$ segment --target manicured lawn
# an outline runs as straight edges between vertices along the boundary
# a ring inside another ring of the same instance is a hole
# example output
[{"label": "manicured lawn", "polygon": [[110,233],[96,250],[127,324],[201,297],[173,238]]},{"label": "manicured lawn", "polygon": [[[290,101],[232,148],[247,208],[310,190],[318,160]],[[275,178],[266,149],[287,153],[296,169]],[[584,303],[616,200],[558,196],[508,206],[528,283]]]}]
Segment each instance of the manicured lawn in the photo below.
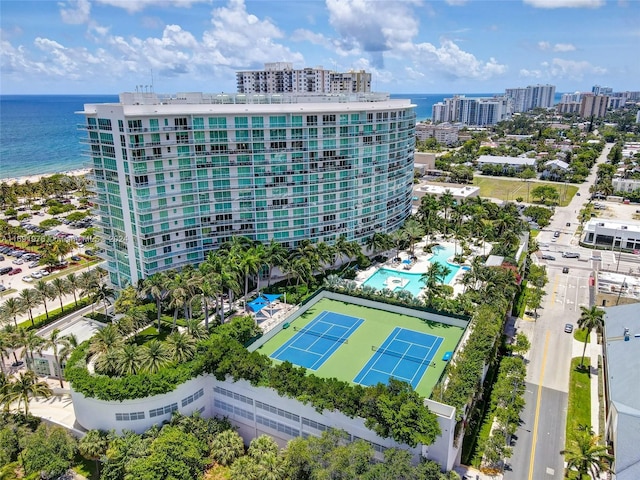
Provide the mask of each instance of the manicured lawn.
[{"label": "manicured lawn", "polygon": [[[343,381],[352,382],[374,354],[371,346],[380,346],[396,327],[429,334],[443,338],[443,342],[440,346],[433,360],[436,365],[428,368],[417,385],[416,391],[421,395],[428,398],[448,362],[442,360],[444,352],[455,350],[464,331],[462,328],[431,321],[425,321],[414,317],[325,298],[320,300],[291,324],[301,329],[324,311],[347,315],[365,320],[348,338],[348,343],[340,345],[335,352],[312,374],[326,378],[336,378]],[[261,353],[270,356],[297,333],[292,327],[282,330],[258,349]]]},{"label": "manicured lawn", "polygon": [[576,329],[574,333],[574,339],[582,343],[586,342],[585,341],[585,338],[589,335],[590,337],[590,333],[587,332],[586,329]]},{"label": "manicured lawn", "polygon": [[590,360],[588,356],[584,358],[584,367],[580,367],[581,357],[572,358],[571,365],[569,388],[565,443],[567,444],[573,433],[578,430],[579,425],[584,425],[591,426],[591,410],[590,387],[589,364]]},{"label": "manicured lawn", "polygon": [[156,339],[160,341],[164,341],[171,332],[171,328],[162,324],[160,333],[159,335],[156,326],[150,326],[143,330],[137,334],[135,340],[137,345],[142,345],[147,343],[152,340]]},{"label": "manicured lawn", "polygon": [[17,290],[15,289],[11,288],[1,292],[0,293],[0,298],[4,297],[4,296],[14,292]]},{"label": "manicured lawn", "polygon": [[533,198],[529,193],[529,200],[527,197],[528,193],[536,187],[545,185],[555,187],[560,196],[559,201],[560,206],[567,206],[575,194],[578,190],[577,186],[568,184],[553,182],[526,182],[519,179],[515,179],[487,177],[474,177],[473,184],[480,187],[480,197],[488,197],[515,202],[517,197],[522,197],[525,203],[533,203]]}]

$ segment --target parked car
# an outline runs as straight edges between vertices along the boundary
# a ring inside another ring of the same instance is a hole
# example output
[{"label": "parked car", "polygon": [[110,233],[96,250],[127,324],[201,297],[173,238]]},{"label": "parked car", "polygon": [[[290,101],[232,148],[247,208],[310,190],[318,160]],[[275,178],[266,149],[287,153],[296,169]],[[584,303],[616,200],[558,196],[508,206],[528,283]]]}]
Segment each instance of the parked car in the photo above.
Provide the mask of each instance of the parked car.
[{"label": "parked car", "polygon": [[22,269],[20,268],[14,268],[7,274],[10,275],[14,275],[18,274],[22,272]]},{"label": "parked car", "polygon": [[69,258],[73,261],[78,262],[82,260],[81,257],[80,257],[76,255],[72,256]]},{"label": "parked car", "polygon": [[27,275],[27,276],[22,277],[22,280],[25,282],[33,282],[33,278],[31,276]]},{"label": "parked car", "polygon": [[572,333],[573,329],[573,325],[569,323],[566,323],[564,327],[564,332],[568,333]]},{"label": "parked car", "polygon": [[570,221],[569,223],[568,221],[566,224],[567,227],[570,227],[571,225]]},{"label": "parked car", "polygon": [[2,275],[7,274],[13,270],[13,268],[11,267],[2,267],[4,268],[0,268],[0,275]]},{"label": "parked car", "polygon": [[29,275],[34,279],[41,279],[43,277],[41,273],[37,271]]},{"label": "parked car", "polygon": [[5,259],[5,257],[1,255],[0,256],[0,261],[4,261]]},{"label": "parked car", "polygon": [[550,260],[552,261],[557,259],[554,256],[545,254],[541,256],[541,259],[546,260]]},{"label": "parked car", "polygon": [[562,255],[563,258],[579,258],[580,256],[580,254],[576,252],[563,252]]},{"label": "parked car", "polygon": [[562,271],[562,273],[569,273],[569,267],[564,267]]},{"label": "parked car", "polygon": [[2,292],[8,289],[6,288],[8,287],[3,286],[5,285],[0,285],[0,292]]},{"label": "parked car", "polygon": [[85,254],[89,256],[94,256],[95,254],[96,253],[92,250],[90,249],[86,249],[88,250],[85,250]]},{"label": "parked car", "polygon": [[558,238],[560,236],[560,232],[559,231],[555,231],[553,235],[554,238]]},{"label": "parked car", "polygon": [[16,265],[21,265],[25,262],[20,258],[16,259],[11,262]]},{"label": "parked car", "polygon": [[41,269],[43,270],[39,270],[39,273],[44,276],[45,276],[49,275],[49,271],[45,269]]},{"label": "parked car", "polygon": [[33,261],[28,265],[30,269],[35,268],[39,266],[39,261]]}]

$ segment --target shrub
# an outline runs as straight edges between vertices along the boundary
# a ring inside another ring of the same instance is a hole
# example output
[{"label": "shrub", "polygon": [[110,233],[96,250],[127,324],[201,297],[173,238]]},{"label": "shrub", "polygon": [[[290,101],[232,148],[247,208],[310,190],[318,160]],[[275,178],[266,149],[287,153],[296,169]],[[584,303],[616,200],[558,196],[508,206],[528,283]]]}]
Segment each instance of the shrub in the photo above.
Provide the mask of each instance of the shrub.
[{"label": "shrub", "polygon": [[53,218],[48,219],[44,220],[43,221],[39,223],[39,226],[43,228],[47,228],[47,229],[61,225],[62,222],[57,219]]}]

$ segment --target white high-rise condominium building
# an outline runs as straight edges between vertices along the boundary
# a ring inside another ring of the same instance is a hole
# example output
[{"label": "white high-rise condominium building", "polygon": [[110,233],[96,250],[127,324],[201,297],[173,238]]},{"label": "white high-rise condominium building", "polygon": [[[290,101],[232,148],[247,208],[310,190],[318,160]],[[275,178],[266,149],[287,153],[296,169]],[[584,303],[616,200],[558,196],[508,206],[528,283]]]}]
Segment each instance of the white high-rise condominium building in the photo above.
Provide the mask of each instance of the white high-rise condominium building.
[{"label": "white high-rise condominium building", "polygon": [[537,108],[551,108],[554,104],[556,86],[547,84],[548,85],[538,85],[528,86],[524,88],[513,88],[505,90],[505,95],[513,100],[513,112],[525,112]]},{"label": "white high-rise condominium building", "polygon": [[467,125],[492,125],[506,119],[510,118],[511,106],[511,99],[504,97],[480,98],[468,97],[457,95],[451,98],[447,98],[442,102],[437,103],[432,106],[432,119],[433,123],[441,123],[445,122],[454,123],[461,123]]},{"label": "white high-rise condominium building", "polygon": [[117,286],[132,284],[156,272],[202,262],[208,253],[238,234],[263,242],[275,240],[292,249],[303,240],[332,243],[340,236],[362,243],[375,232],[386,233],[397,230],[411,213],[415,133],[415,106],[405,99],[390,99],[388,94],[377,93],[321,96],[212,94],[188,93],[169,96],[138,92],[121,94],[119,103],[84,105],[86,140],[96,195],[94,199],[110,281]]},{"label": "white high-rise condominium building", "polygon": [[306,94],[347,93],[365,93],[371,91],[371,74],[363,70],[340,73],[327,70],[320,66],[313,68],[294,69],[292,64],[287,62],[276,62],[274,63],[266,63],[264,70],[242,71],[236,73],[237,83],[237,91],[244,94],[263,93],[302,93]]}]

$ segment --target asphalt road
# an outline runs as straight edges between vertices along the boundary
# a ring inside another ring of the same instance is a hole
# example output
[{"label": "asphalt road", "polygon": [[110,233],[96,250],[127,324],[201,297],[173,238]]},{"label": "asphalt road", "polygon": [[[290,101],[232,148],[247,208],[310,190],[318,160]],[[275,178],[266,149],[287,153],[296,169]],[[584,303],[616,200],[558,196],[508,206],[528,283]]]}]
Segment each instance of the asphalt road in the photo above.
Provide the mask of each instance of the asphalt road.
[{"label": "asphalt road", "polygon": [[[570,363],[572,356],[572,335],[564,332],[564,325],[571,322],[575,327],[580,314],[580,306],[589,306],[589,278],[592,271],[597,268],[600,262],[605,263],[608,252],[603,252],[602,261],[592,260],[592,250],[580,248],[575,234],[578,224],[577,214],[589,198],[589,186],[593,184],[598,167],[594,166],[593,172],[585,183],[580,186],[580,196],[575,196],[567,207],[556,208],[551,225],[538,234],[538,243],[545,245],[542,250],[554,256],[555,260],[541,260],[539,256],[534,260],[547,266],[549,282],[545,289],[547,293],[536,318],[528,317],[515,323],[517,331],[525,333],[531,342],[527,368],[527,387],[525,395],[526,406],[521,415],[521,424],[515,435],[512,455],[503,477],[508,480],[564,479],[564,460],[560,452],[564,449],[567,401]],[[580,259],[561,257],[564,251],[580,252]],[[604,162],[612,146],[608,144],[598,159],[598,163]],[[554,238],[553,233],[560,231],[560,237]],[[569,267],[568,273],[563,273],[563,267]]]}]

